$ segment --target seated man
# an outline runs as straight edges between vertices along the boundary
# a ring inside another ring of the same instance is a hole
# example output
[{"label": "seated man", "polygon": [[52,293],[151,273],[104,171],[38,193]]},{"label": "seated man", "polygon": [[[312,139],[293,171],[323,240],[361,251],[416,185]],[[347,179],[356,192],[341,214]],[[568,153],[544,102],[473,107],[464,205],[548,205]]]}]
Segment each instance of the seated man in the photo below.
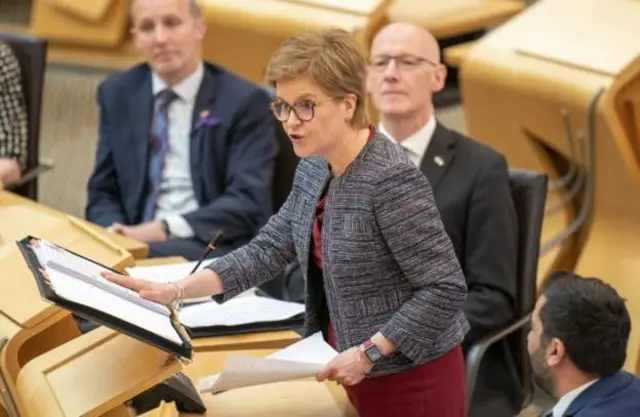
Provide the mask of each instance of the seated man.
[{"label": "seated man", "polygon": [[94,170],[88,183],[87,219],[124,235],[149,243],[151,257],[178,255],[191,260],[199,259],[213,235],[222,231],[224,238],[215,251],[217,255],[247,243],[272,214],[271,185],[277,146],[267,92],[218,66],[203,61],[199,53],[199,43],[205,33],[205,24],[195,0],[133,0],[131,7],[132,33],[136,48],[147,62],[111,77],[99,86],[100,130]]},{"label": "seated man", "polygon": [[27,142],[27,115],[22,86],[20,68],[19,63],[12,50],[7,44],[0,43],[0,184],[8,185],[20,181],[22,168],[26,162]]},{"label": "seated man", "polygon": [[532,368],[538,385],[560,400],[544,417],[571,417],[640,416],[640,379],[622,370],[626,357],[627,345],[631,327],[631,319],[624,301],[612,287],[595,278],[584,278],[568,272],[559,272],[552,275],[544,284],[532,316],[528,345]]},{"label": "seated man", "polygon": [[[406,23],[394,23],[379,31],[372,44],[368,80],[368,90],[380,115],[380,131],[402,146],[410,159],[423,171],[432,186],[445,228],[452,242],[466,277],[469,291],[465,311],[471,328],[463,345],[465,349],[482,337],[506,324],[515,317],[514,307],[516,287],[517,245],[517,219],[510,189],[507,163],[502,155],[486,146],[445,127],[435,118],[432,96],[443,88],[447,70],[440,62],[439,49],[436,40],[422,28]],[[506,344],[498,343],[488,351],[481,368],[476,391],[470,409],[470,416],[511,417],[519,412],[523,400],[518,388],[517,372],[512,364]]]}]

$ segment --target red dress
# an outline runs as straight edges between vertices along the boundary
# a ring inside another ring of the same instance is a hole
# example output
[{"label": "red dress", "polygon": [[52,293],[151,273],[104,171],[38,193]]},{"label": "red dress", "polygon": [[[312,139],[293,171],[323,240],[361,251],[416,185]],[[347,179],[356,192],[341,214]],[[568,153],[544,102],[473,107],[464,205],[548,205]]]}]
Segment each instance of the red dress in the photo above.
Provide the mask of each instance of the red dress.
[{"label": "red dress", "polygon": [[[359,417],[464,417],[466,408],[464,366],[461,346],[459,346],[444,355],[429,362],[406,370],[399,373],[365,379],[355,386],[343,386]],[[325,198],[323,194],[316,207],[316,216],[312,229],[311,256],[315,266],[322,270],[321,232],[324,213]],[[335,348],[333,329],[329,322],[328,343]]]}]

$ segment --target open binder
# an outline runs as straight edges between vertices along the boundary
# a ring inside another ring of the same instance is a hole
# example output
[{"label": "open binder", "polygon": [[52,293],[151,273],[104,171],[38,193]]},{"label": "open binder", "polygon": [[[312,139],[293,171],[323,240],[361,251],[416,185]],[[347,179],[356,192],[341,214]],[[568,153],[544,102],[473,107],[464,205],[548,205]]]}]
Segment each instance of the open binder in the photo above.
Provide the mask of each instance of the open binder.
[{"label": "open binder", "polygon": [[168,307],[143,299],[135,292],[104,279],[99,275],[101,271],[118,272],[73,252],[36,237],[29,236],[16,243],[35,279],[42,298],[87,319],[117,331],[169,353],[180,359],[191,360],[193,355],[191,340],[187,331],[179,321],[175,312]]},{"label": "open binder", "polygon": [[[82,317],[152,345],[182,359],[191,359],[193,352],[192,338],[293,329],[304,323],[304,305],[298,310],[289,306],[275,306],[280,308],[278,319],[265,319],[266,311],[275,304],[294,304],[273,300],[269,301],[264,297],[244,305],[241,296],[218,307],[216,301],[210,301],[213,305],[200,304],[185,307],[180,312],[182,321],[177,312],[165,306],[142,298],[135,292],[105,279],[99,274],[103,271],[116,271],[66,249],[39,238],[28,236],[17,243],[35,279],[42,298]],[[253,315],[251,322],[233,322],[234,311]]]}]

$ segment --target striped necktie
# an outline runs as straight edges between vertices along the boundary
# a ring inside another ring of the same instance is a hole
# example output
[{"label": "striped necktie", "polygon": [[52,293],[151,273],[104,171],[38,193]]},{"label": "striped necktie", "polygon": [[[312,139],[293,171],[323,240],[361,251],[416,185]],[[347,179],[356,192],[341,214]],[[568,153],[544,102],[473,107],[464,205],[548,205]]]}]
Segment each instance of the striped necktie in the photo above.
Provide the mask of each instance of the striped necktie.
[{"label": "striped necktie", "polygon": [[170,104],[179,97],[170,89],[166,89],[157,94],[155,101],[155,110],[150,135],[150,147],[147,173],[148,186],[142,221],[147,222],[154,219],[157,207],[157,203],[160,192],[164,163],[170,147],[169,140],[169,122],[168,111]]}]

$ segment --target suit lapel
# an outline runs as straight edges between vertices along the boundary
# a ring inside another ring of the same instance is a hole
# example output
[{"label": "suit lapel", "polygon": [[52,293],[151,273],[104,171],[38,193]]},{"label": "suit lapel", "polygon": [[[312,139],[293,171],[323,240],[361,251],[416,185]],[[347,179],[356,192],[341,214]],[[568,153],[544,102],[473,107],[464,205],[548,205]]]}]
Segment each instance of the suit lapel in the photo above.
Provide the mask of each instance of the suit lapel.
[{"label": "suit lapel", "polygon": [[[216,118],[212,108],[217,95],[218,87],[220,78],[218,69],[205,63],[205,68],[202,81],[195,100],[193,111],[190,138],[190,159],[191,175],[197,201],[202,202],[204,198],[199,179],[202,172],[202,160],[204,153],[204,142],[208,140],[214,140],[211,138],[212,132],[216,132],[216,126],[219,122]],[[209,124],[203,124],[200,118],[204,116],[217,121]]]},{"label": "suit lapel", "polygon": [[[219,70],[209,65],[205,64],[205,68],[202,81],[196,97],[192,117],[192,126],[191,135],[192,139],[197,133],[204,129],[197,128],[201,114],[206,111],[211,112],[211,108],[216,97],[216,93],[218,89],[219,79]],[[206,129],[207,126],[202,126]]]},{"label": "suit lapel", "polygon": [[439,123],[437,123],[436,128],[428,146],[427,150],[421,162],[420,168],[427,178],[432,188],[435,190],[443,175],[448,168],[455,154],[456,143],[456,139],[449,130]]},{"label": "suit lapel", "polygon": [[148,71],[142,82],[134,93],[130,105],[130,114],[137,115],[131,119],[133,120],[133,140],[132,140],[137,162],[138,175],[135,176],[137,183],[135,189],[138,191],[136,195],[142,196],[147,174],[147,164],[150,136],[150,129],[152,121],[153,105],[153,96],[151,78],[151,72]]}]

